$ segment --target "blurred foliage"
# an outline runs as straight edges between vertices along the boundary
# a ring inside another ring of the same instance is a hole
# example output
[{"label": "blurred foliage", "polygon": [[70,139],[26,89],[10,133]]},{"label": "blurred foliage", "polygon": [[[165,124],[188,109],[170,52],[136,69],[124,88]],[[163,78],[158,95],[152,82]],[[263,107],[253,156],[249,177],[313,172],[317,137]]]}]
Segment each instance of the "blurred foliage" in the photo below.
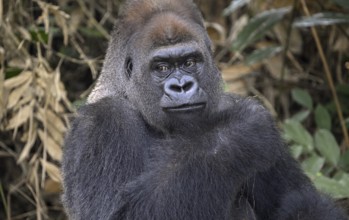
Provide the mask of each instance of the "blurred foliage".
[{"label": "blurred foliage", "polygon": [[[233,53],[228,69],[241,68],[241,63],[253,67],[253,71],[247,69],[245,77],[257,72],[261,76],[253,77],[251,81],[246,80],[248,92],[259,96],[272,111],[285,120],[282,124],[283,135],[291,146],[291,150],[295,157],[300,160],[303,168],[317,188],[337,198],[349,198],[349,192],[349,147],[348,131],[349,119],[349,95],[348,59],[349,47],[349,31],[348,2],[328,1],[324,2],[296,0],[279,2],[276,6],[272,0],[268,3],[260,1],[236,0],[224,11],[225,15],[237,14],[241,11],[248,11],[237,17],[237,30],[230,41],[230,49]],[[260,7],[265,8],[265,11],[257,12]],[[223,75],[227,79],[226,73],[223,68]],[[238,27],[240,20],[244,24]],[[246,14],[253,14],[245,19]],[[312,15],[308,13],[312,10]]]},{"label": "blurred foliage", "polygon": [[[222,71],[222,75],[226,83],[226,90],[244,95],[257,96],[279,121],[284,137],[290,145],[293,155],[300,161],[303,168],[319,189],[341,199],[349,197],[349,145],[347,136],[349,125],[349,0],[233,0],[197,0],[206,20],[207,30],[214,44],[215,50],[215,60]],[[117,16],[121,0],[107,0],[103,1],[89,0],[31,0],[27,1],[15,0],[0,0],[0,219],[66,219],[59,199],[61,177],[59,169],[59,163],[61,159],[64,134],[69,126],[69,118],[78,106],[82,104],[100,70],[110,32]]]},{"label": "blurred foliage", "polygon": [[[301,161],[303,168],[319,189],[337,198],[349,198],[349,171],[348,167],[349,141],[348,135],[349,107],[349,79],[348,81],[349,29],[348,2],[328,1],[323,2],[298,0],[280,3],[275,7],[269,7],[266,2],[258,1],[236,0],[231,3],[224,13],[225,15],[237,13],[241,10],[253,13],[247,19],[243,18],[246,13],[237,18],[237,24],[241,19],[243,23],[241,30],[237,31],[235,36],[230,42],[230,50],[234,53],[231,64],[245,62],[247,66],[257,66],[258,74],[271,74],[271,82],[267,83],[279,92],[258,92],[258,87],[265,91],[265,85],[260,86],[254,81],[249,86],[254,88],[249,91],[263,98],[269,107],[277,109],[279,100],[283,111],[273,109],[281,116],[286,119],[282,126],[284,138],[291,144],[291,149],[295,157]],[[265,7],[265,11],[254,13],[260,7]]]},{"label": "blurred foliage", "polygon": [[[328,108],[321,104],[317,104],[316,108],[313,107],[313,101],[310,95],[306,90],[296,88],[291,91],[293,100],[304,108],[291,117],[292,118],[287,119],[283,125],[284,136],[286,140],[291,143],[291,152],[293,153],[294,157],[302,161],[302,166],[312,180],[319,189],[337,198],[349,198],[348,182],[349,178],[348,169],[347,153],[341,154],[339,144],[331,131],[332,129],[332,118]],[[310,122],[314,123],[313,133],[304,127],[305,122]]]}]

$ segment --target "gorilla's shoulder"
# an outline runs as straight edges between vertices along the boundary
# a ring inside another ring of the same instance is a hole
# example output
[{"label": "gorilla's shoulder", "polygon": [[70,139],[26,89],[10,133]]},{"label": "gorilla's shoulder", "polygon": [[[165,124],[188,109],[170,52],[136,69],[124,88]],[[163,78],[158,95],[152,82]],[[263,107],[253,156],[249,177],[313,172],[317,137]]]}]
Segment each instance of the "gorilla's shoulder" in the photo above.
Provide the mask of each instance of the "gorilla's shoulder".
[{"label": "gorilla's shoulder", "polygon": [[76,118],[73,121],[73,125],[76,124],[84,125],[86,127],[90,130],[94,130],[98,128],[110,129],[116,126],[120,128],[123,126],[128,126],[132,124],[132,123],[136,124],[138,120],[136,119],[140,119],[139,114],[131,105],[126,99],[117,97],[106,97],[96,102],[87,104],[79,108]]},{"label": "gorilla's shoulder", "polygon": [[89,103],[79,108],[78,112],[78,116],[87,117],[109,117],[109,119],[115,118],[115,116],[126,114],[130,114],[134,111],[132,107],[128,101],[124,98],[114,97],[105,97],[94,103]]}]

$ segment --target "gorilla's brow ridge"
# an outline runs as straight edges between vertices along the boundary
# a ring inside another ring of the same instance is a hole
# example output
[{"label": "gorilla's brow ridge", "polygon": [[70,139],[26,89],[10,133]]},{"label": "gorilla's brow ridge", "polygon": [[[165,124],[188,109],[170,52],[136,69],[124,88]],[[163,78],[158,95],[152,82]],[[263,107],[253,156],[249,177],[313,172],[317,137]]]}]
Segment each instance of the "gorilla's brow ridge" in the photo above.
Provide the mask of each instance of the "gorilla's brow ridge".
[{"label": "gorilla's brow ridge", "polygon": [[155,61],[161,60],[172,59],[182,57],[191,57],[202,58],[202,55],[198,48],[194,47],[190,47],[184,46],[180,47],[176,46],[177,47],[170,47],[160,48],[153,53],[152,58],[153,56],[152,60]]}]

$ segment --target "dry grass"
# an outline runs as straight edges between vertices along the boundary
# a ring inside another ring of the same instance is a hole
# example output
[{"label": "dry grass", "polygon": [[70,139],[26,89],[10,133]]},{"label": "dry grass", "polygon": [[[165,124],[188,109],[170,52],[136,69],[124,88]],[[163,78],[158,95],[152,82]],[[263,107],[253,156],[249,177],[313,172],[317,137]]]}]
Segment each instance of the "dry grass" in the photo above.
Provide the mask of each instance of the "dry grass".
[{"label": "dry grass", "polygon": [[[62,148],[65,134],[69,125],[68,116],[75,111],[67,96],[67,91],[61,80],[61,66],[66,59],[71,63],[87,66],[96,78],[99,64],[98,60],[88,58],[81,46],[83,42],[78,32],[80,25],[89,25],[96,28],[108,39],[108,34],[103,28],[101,23],[96,21],[84,1],[78,1],[79,5],[71,16],[61,9],[68,8],[72,1],[60,1],[58,6],[41,0],[29,1],[0,1],[0,132],[0,168],[5,173],[1,174],[0,191],[0,211],[0,218],[15,219],[48,219],[51,211],[57,211],[63,213],[58,196],[61,190],[61,176],[59,165],[62,158]],[[57,50],[56,43],[65,47],[72,47],[77,56],[67,54]],[[103,20],[114,19],[106,15]],[[61,213],[58,217],[65,218]],[[110,5],[111,1],[104,2]],[[83,20],[88,16],[89,20]]]}]

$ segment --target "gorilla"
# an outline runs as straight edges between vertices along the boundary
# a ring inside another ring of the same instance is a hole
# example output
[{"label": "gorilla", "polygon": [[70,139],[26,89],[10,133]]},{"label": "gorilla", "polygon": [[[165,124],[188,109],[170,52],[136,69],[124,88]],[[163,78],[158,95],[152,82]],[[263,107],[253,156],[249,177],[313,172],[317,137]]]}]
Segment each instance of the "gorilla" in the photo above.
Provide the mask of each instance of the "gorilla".
[{"label": "gorilla", "polygon": [[205,29],[201,13],[191,0],[128,0],[123,7],[113,31],[100,77],[85,106],[81,107],[66,138],[62,168],[63,176],[63,203],[70,219],[171,220],[215,220],[232,219],[243,220],[342,220],[347,219],[340,209],[327,197],[318,192],[290,155],[268,111],[255,100],[224,93],[221,76],[213,61],[211,43]]}]

